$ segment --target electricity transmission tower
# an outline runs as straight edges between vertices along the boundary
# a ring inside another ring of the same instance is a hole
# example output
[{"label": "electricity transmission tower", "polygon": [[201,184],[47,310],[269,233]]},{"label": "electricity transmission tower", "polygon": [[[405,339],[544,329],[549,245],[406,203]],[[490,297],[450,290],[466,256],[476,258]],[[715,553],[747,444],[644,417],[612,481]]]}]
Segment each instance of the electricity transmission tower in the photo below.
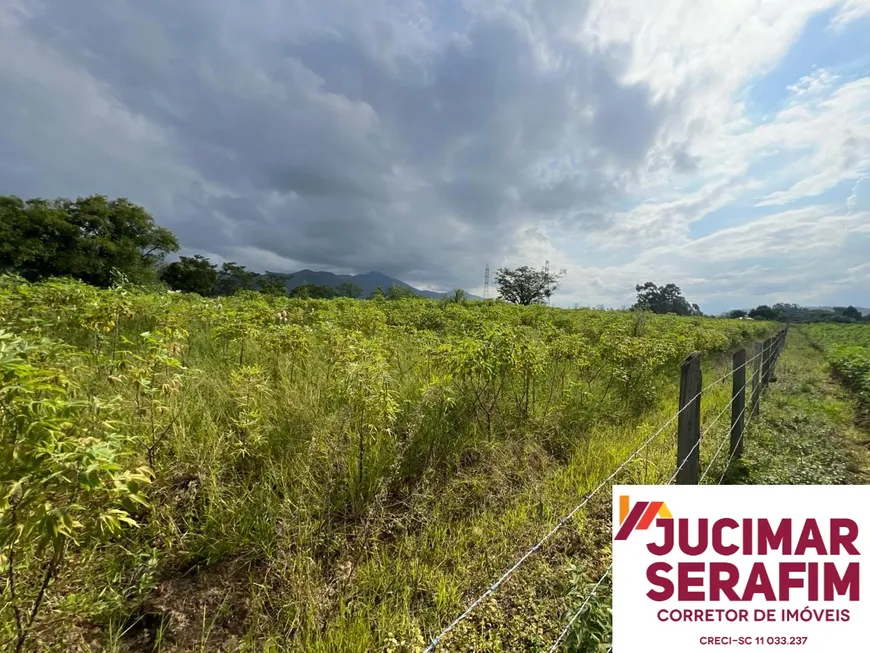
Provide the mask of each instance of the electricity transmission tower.
[{"label": "electricity transmission tower", "polygon": [[[545,260],[545,277],[548,281],[549,279],[549,260]],[[547,298],[547,304],[549,307],[550,303],[550,297],[548,293]]]}]

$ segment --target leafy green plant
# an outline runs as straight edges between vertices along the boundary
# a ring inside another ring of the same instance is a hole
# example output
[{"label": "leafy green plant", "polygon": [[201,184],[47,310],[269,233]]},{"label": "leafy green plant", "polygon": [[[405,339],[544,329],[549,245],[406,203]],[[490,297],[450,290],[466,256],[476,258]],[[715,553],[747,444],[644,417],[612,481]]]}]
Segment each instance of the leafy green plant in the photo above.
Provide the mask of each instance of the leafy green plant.
[{"label": "leafy green plant", "polygon": [[599,586],[597,578],[593,580],[588,570],[573,564],[568,567],[571,574],[571,581],[567,608],[563,618],[567,622],[573,621],[563,643],[565,653],[603,653],[610,648],[612,640],[612,627],[611,602],[612,588],[609,575]]},{"label": "leafy green plant", "polygon": [[[476,588],[488,586],[524,543],[532,542],[583,492],[594,487],[674,410],[676,373],[681,356],[700,348],[708,365],[716,366],[715,356],[771,334],[770,323],[469,301],[310,299],[271,296],[237,287],[231,296],[211,298],[116,281],[109,289],[57,278],[36,283],[0,275],[0,314],[6,333],[0,423],[5,450],[32,453],[4,458],[3,556],[0,566],[15,578],[15,602],[8,590],[0,599],[0,637],[18,638],[16,608],[28,643],[64,649],[89,646],[75,628],[49,628],[50,623],[79,623],[104,644],[123,646],[122,639],[172,640],[181,651],[214,645],[232,629],[253,650],[274,641],[294,651],[411,650],[440,623],[455,616]],[[573,550],[569,535],[565,545],[543,551],[550,574],[530,576],[521,601],[509,583],[471,639],[456,639],[461,650],[538,650],[555,636],[565,589],[563,564]],[[227,597],[241,586],[244,595],[204,633],[211,641],[188,641],[181,623],[196,624],[217,610],[208,597]],[[673,448],[666,442],[642,460],[644,470],[673,470]],[[48,541],[22,539],[11,523],[56,524]],[[592,614],[580,622],[604,642]],[[52,563],[57,539],[63,553]]]},{"label": "leafy green plant", "polygon": [[258,366],[245,366],[230,373],[229,386],[234,409],[231,419],[235,435],[232,439],[231,453],[234,458],[248,458],[259,454],[265,441],[262,404],[265,397],[269,392],[262,369]]},{"label": "leafy green plant", "polygon": [[121,341],[130,348],[122,352],[116,366],[116,373],[108,377],[109,381],[128,389],[127,398],[131,405],[132,421],[130,425],[143,443],[149,465],[154,468],[158,449],[168,435],[178,416],[169,405],[169,398],[181,392],[182,376],[185,370],[180,361],[181,346],[176,340],[185,336],[184,330],[167,329],[140,333],[138,344],[125,337]]},{"label": "leafy green plant", "polygon": [[69,560],[69,546],[90,547],[118,535],[124,526],[137,526],[132,515],[148,505],[143,492],[150,479],[150,471],[143,467],[129,468],[132,440],[116,430],[117,423],[111,419],[111,407],[100,402],[77,399],[71,396],[72,385],[62,372],[30,361],[35,357],[46,358],[59,348],[47,339],[34,344],[0,330],[0,480],[3,492],[0,507],[0,559],[6,582],[3,610],[13,613],[16,651],[22,651],[51,587]]}]

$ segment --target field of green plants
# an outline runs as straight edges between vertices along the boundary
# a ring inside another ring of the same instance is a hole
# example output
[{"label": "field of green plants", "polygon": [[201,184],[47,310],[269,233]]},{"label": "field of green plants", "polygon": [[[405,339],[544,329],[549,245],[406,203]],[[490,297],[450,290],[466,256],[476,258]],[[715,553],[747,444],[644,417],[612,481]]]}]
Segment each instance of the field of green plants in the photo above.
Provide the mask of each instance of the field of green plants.
[{"label": "field of green plants", "polygon": [[[0,601],[0,643],[15,650],[288,650],[312,652],[416,651],[613,469],[676,410],[679,361],[692,350],[704,352],[706,382],[728,368],[732,349],[774,333],[771,323],[481,302],[286,299],[248,292],[219,300],[122,286],[103,291],[74,281],[32,283],[0,276],[0,453],[3,494],[0,506],[0,570],[6,582]],[[579,519],[443,642],[439,650],[545,651],[608,542],[590,515]],[[662,482],[674,471],[675,443],[671,435],[632,462],[621,482]],[[593,651],[599,627],[592,614],[572,636],[574,651]],[[728,383],[703,406],[704,420],[723,409],[731,395]]]},{"label": "field of green plants", "polygon": [[866,407],[870,406],[870,324],[819,324],[809,324],[803,329],[811,341],[822,347],[835,370],[850,388],[857,393],[862,404]]}]

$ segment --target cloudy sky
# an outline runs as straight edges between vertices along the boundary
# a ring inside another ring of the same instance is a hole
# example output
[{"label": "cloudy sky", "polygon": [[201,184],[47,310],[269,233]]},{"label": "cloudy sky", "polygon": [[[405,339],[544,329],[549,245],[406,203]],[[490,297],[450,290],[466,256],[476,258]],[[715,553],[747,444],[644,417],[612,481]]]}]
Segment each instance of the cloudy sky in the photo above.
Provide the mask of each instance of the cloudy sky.
[{"label": "cloudy sky", "polygon": [[870,304],[870,0],[183,0],[0,0],[0,194],[51,197],[101,193],[137,201],[178,235],[185,251],[275,271],[309,268],[355,273],[376,269],[423,288],[482,291],[484,267],[527,264],[568,270],[556,304],[630,304],[636,282],[676,283],[707,312],[779,301]]}]

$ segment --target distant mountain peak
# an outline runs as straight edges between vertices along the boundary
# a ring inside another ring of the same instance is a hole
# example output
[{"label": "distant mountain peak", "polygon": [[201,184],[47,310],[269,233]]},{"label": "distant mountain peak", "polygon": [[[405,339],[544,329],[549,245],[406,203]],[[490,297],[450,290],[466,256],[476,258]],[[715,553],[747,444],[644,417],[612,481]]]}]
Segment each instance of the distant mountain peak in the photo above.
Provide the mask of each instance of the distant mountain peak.
[{"label": "distant mountain peak", "polygon": [[[307,283],[335,288],[343,282],[352,282],[362,289],[362,297],[367,297],[379,287],[385,292],[394,284],[411,290],[416,295],[432,299],[439,299],[450,293],[443,293],[427,290],[418,289],[405,282],[375,270],[356,275],[338,274],[327,271],[316,271],[308,269],[304,269],[292,273],[292,278],[286,283],[288,291]],[[470,298],[479,299],[478,297],[469,294]]]}]

